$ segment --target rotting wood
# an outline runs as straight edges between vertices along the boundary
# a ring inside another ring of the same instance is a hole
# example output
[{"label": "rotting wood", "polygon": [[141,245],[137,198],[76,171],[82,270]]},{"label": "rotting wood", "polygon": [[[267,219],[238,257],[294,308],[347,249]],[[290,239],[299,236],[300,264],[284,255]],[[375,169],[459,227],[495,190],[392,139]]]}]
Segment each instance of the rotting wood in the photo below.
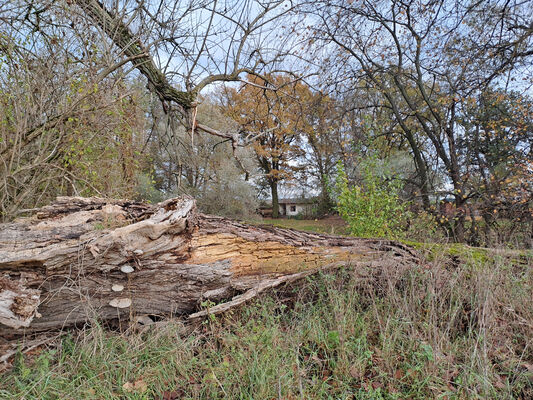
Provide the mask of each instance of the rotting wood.
[{"label": "rotting wood", "polygon": [[220,312],[241,304],[267,289],[304,277],[325,267],[375,263],[404,264],[417,262],[417,255],[408,247],[394,241],[340,237],[265,226],[253,226],[232,220],[197,213],[194,200],[187,198],[174,198],[153,206],[122,200],[107,200],[96,198],[60,197],[54,203],[39,210],[34,216],[0,226],[0,336],[9,337],[71,326],[96,318],[101,320],[126,319],[138,315],[166,316],[171,315],[189,316],[194,319],[208,313],[199,311],[201,302],[207,300],[215,303],[226,301],[225,305],[212,307],[208,312]]}]

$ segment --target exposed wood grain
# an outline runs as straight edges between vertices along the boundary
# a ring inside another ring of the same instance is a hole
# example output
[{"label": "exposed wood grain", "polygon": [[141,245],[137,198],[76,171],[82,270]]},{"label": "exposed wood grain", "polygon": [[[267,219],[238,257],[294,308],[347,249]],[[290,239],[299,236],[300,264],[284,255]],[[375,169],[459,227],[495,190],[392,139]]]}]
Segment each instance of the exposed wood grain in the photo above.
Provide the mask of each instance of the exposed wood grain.
[{"label": "exposed wood grain", "polygon": [[206,299],[216,303],[228,299],[227,305],[216,308],[214,312],[238,305],[266,289],[313,273],[325,266],[381,262],[402,264],[417,262],[417,255],[409,248],[394,241],[338,237],[265,226],[253,226],[222,218],[198,214],[191,198],[175,198],[153,206],[128,201],[93,198],[62,198],[38,211],[33,217],[0,226],[0,337],[55,329],[84,322],[91,318],[108,319],[127,319],[135,315],[198,315],[200,303]]}]

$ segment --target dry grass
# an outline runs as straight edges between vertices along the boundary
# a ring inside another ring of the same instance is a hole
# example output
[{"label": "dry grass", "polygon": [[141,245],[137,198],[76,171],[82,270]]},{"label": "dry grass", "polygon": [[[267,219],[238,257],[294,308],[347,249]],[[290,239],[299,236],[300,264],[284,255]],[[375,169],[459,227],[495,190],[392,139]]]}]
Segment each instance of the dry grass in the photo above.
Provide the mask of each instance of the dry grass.
[{"label": "dry grass", "polygon": [[297,286],[282,288],[230,315],[207,321],[193,333],[185,336],[178,321],[147,333],[113,334],[96,325],[79,333],[79,337],[68,336],[57,349],[42,351],[30,360],[18,356],[13,370],[0,378],[0,399],[111,399],[120,398],[143,399],[169,398],[202,399],[230,398],[243,399],[533,399],[533,270],[528,256],[513,260],[499,256],[489,257],[469,256],[469,251],[453,257],[439,247],[432,250],[433,263],[393,269],[382,267],[353,270],[348,269],[310,279]]}]

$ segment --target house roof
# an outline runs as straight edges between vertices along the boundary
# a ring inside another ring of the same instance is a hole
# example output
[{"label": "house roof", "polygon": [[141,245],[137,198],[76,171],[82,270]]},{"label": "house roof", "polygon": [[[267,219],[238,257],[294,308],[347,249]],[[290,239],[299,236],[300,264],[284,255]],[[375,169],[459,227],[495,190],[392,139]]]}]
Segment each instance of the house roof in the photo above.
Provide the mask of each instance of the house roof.
[{"label": "house roof", "polygon": [[313,200],[311,199],[299,198],[288,198],[286,199],[281,199],[277,202],[280,204],[309,204],[313,203]]}]

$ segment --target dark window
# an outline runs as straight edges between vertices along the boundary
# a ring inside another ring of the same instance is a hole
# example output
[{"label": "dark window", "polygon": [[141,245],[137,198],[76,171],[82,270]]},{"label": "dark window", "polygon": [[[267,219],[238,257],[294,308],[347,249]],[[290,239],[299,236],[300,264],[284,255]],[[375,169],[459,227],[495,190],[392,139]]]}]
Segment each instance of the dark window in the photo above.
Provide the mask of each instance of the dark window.
[{"label": "dark window", "polygon": [[296,206],[290,206],[290,210],[291,212],[295,212],[296,210]]}]

